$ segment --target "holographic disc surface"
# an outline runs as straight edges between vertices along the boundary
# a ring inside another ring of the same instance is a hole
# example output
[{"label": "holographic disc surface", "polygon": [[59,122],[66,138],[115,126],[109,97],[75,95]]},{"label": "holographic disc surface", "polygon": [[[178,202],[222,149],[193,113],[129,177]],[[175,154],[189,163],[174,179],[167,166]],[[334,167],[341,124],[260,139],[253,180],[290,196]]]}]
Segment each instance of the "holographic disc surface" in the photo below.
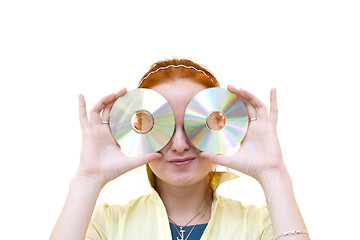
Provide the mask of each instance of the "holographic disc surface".
[{"label": "holographic disc surface", "polygon": [[149,89],[139,88],[128,91],[124,96],[122,96],[116,100],[110,112],[109,125],[114,138],[125,152],[137,154],[143,154],[157,151],[163,148],[169,141],[173,135],[175,124],[174,114],[170,105],[164,97],[158,93]]},{"label": "holographic disc surface", "polygon": [[193,97],[186,108],[184,118],[184,125],[186,133],[192,144],[202,151],[218,154],[222,154],[231,153],[239,147],[241,142],[245,136],[248,126],[248,115],[247,110],[243,102],[237,95],[230,92],[226,89],[214,87],[203,90]]}]

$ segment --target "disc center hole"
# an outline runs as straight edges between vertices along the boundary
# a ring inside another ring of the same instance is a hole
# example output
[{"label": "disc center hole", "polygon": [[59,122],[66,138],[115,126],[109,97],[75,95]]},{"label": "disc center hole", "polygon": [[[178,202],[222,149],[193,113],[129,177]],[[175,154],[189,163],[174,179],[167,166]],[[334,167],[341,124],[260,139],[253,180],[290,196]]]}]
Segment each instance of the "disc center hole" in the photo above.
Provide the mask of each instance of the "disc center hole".
[{"label": "disc center hole", "polygon": [[153,117],[151,113],[145,110],[141,110],[136,112],[131,116],[131,125],[133,129],[134,130],[138,133],[143,134],[148,133],[153,128],[154,122],[154,121]]},{"label": "disc center hole", "polygon": [[222,112],[218,111],[215,111],[211,113],[207,116],[206,123],[209,129],[216,131],[223,129],[226,123],[226,118],[224,114]]}]

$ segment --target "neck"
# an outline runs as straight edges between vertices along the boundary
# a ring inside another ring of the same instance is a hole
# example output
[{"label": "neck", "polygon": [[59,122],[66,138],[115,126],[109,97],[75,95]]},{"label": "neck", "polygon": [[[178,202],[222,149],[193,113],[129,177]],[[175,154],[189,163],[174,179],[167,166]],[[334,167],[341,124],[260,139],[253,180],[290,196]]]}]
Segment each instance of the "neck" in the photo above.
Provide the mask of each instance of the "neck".
[{"label": "neck", "polygon": [[[212,192],[208,186],[208,181],[206,177],[201,181],[193,185],[187,186],[177,186],[171,185],[157,178],[156,181],[156,189],[160,196],[165,206],[168,215],[176,224],[180,225],[184,225],[193,217],[198,213],[208,204],[204,218],[198,223],[207,223],[210,217],[212,198]],[[189,224],[196,224],[196,219]]]}]

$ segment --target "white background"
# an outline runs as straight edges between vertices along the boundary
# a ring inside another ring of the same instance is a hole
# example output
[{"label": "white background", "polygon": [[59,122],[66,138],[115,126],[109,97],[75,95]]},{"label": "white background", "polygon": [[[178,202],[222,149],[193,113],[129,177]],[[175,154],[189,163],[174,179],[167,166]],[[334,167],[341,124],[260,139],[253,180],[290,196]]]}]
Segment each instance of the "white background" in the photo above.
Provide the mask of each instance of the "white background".
[{"label": "white background", "polygon": [[[135,88],[139,79],[155,61],[173,57],[186,57],[198,62],[211,70],[225,88],[228,83],[252,91],[268,105],[270,88],[277,87],[280,114],[278,129],[285,160],[293,179],[296,196],[309,230],[313,239],[352,239],[357,236],[359,209],[359,155],[360,113],[359,109],[360,47],[360,10],[358,1],[220,1],[153,1],[14,1],[0,2],[0,94],[1,114],[0,135],[1,141],[0,196],[1,239],[48,239],[66,197],[68,185],[78,165],[81,140],[77,114],[77,95],[82,92],[87,100],[89,108],[103,96],[124,87]],[[99,197],[100,202],[123,203],[149,191],[144,172],[139,170],[123,176],[107,185]],[[221,187],[221,194],[262,207],[265,203],[261,187],[252,179],[242,175],[239,179]]]}]

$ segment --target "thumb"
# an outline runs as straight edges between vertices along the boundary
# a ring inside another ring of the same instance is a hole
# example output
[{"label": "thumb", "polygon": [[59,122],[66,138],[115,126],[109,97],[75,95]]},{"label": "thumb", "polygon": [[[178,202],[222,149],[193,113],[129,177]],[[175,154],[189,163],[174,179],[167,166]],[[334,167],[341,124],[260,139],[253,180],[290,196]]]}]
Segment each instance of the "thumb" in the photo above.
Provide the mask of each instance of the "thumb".
[{"label": "thumb", "polygon": [[136,159],[137,160],[133,161],[137,165],[136,167],[146,164],[155,160],[158,160],[162,158],[162,154],[160,153],[148,153],[146,154],[141,156],[135,157]]},{"label": "thumb", "polygon": [[157,153],[149,153],[145,155],[144,156],[144,162],[145,160],[144,164],[148,163],[152,161],[161,159],[164,156],[160,153],[156,152]]},{"label": "thumb", "polygon": [[162,154],[158,153],[149,153],[147,154],[135,157],[125,156],[124,161],[117,161],[114,167],[113,168],[116,173],[117,177],[125,173],[143,165],[155,160],[160,159],[162,158]]},{"label": "thumb", "polygon": [[230,166],[231,162],[229,156],[219,155],[207,152],[201,152],[200,155],[201,158],[207,159],[213,163],[224,166],[228,167],[232,167]]}]

